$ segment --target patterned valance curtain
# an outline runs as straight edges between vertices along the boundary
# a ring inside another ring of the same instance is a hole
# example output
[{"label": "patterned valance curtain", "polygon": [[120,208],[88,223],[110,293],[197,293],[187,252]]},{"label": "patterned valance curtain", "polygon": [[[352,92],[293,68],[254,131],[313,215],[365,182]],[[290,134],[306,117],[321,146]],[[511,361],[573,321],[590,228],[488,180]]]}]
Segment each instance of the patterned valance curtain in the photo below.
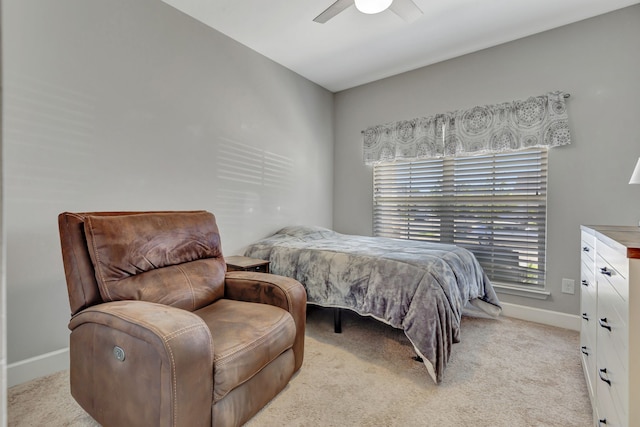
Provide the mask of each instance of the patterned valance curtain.
[{"label": "patterned valance curtain", "polygon": [[557,91],[519,101],[483,106],[441,114],[369,127],[364,132],[364,160],[366,164],[403,160],[465,156],[511,151],[536,147],[554,147],[571,143],[564,92]]}]

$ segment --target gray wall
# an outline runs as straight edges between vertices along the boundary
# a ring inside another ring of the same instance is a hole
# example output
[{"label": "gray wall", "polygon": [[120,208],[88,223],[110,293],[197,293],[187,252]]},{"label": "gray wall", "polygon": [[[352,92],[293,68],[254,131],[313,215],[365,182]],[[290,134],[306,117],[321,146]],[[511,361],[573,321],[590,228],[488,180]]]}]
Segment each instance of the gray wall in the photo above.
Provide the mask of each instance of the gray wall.
[{"label": "gray wall", "polygon": [[340,232],[368,235],[372,234],[372,168],[362,164],[362,138],[360,132],[368,126],[475,106],[526,98],[553,90],[562,90],[572,93],[568,103],[573,145],[550,150],[549,159],[548,229],[546,289],[552,294],[546,301],[500,294],[503,301],[577,315],[579,308],[579,291],[570,295],[560,293],[562,278],[574,279],[579,288],[579,224],[637,224],[640,219],[640,187],[627,184],[640,152],[640,4],[611,13],[338,93],[335,99],[334,200],[334,228]]},{"label": "gray wall", "polygon": [[5,214],[7,249],[8,364],[68,347],[69,309],[57,227],[57,214],[63,211],[174,209],[208,209],[217,215],[225,255],[238,254],[246,244],[290,224],[313,224],[332,227],[333,94],[181,13],[158,0],[4,0],[3,7],[5,110],[4,168]]},{"label": "gray wall", "polygon": [[[6,426],[7,422],[7,408],[6,389],[7,385],[6,378],[6,366],[7,362],[6,347],[6,305],[5,262],[5,247],[3,215],[3,191],[2,187],[3,177],[2,157],[3,147],[3,137],[2,133],[3,125],[2,113],[3,107],[3,94],[2,74],[3,70],[2,49],[2,35],[0,30],[0,426]],[[1,22],[2,1],[0,1],[0,20]]]}]

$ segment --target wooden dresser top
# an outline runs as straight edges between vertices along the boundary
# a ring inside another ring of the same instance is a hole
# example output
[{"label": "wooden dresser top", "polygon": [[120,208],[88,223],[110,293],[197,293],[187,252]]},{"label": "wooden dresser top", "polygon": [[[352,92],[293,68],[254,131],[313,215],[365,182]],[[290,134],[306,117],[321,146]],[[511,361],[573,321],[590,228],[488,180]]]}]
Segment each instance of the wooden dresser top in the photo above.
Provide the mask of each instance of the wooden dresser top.
[{"label": "wooden dresser top", "polygon": [[594,233],[608,241],[608,243],[614,246],[621,246],[626,248],[627,258],[633,258],[640,259],[640,226],[581,226],[581,229],[586,232]]}]

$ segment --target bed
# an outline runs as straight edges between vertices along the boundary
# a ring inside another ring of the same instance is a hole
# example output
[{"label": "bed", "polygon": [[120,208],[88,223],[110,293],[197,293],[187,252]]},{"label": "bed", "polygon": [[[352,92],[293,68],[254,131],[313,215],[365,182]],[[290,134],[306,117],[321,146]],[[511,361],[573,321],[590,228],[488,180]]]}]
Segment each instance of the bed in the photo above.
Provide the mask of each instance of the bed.
[{"label": "bed", "polygon": [[345,235],[322,227],[290,226],[282,229],[273,235],[249,245],[244,252],[246,256],[270,261],[271,273],[295,278],[306,287],[308,303],[326,307],[351,309],[361,315],[371,316],[396,328],[402,329],[423,361],[430,375],[436,383],[441,383],[453,343],[460,341],[460,323],[463,309],[474,308],[492,316],[498,316],[501,311],[500,303],[490,282],[472,253],[465,249],[453,245],[386,238]]}]

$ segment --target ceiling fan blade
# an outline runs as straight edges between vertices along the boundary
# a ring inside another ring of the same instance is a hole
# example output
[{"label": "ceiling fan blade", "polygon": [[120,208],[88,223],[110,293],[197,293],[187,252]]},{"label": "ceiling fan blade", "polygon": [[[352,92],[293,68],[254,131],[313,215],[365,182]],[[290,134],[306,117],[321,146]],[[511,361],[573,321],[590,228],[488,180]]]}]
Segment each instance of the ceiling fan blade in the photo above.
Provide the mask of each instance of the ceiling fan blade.
[{"label": "ceiling fan blade", "polygon": [[412,22],[422,16],[423,12],[412,0],[394,0],[389,9],[396,13],[399,17],[408,22]]},{"label": "ceiling fan blade", "polygon": [[325,10],[315,18],[313,20],[314,22],[321,23],[325,23],[329,20],[337,15],[343,11],[348,7],[354,4],[354,0],[337,0],[332,4]]}]

